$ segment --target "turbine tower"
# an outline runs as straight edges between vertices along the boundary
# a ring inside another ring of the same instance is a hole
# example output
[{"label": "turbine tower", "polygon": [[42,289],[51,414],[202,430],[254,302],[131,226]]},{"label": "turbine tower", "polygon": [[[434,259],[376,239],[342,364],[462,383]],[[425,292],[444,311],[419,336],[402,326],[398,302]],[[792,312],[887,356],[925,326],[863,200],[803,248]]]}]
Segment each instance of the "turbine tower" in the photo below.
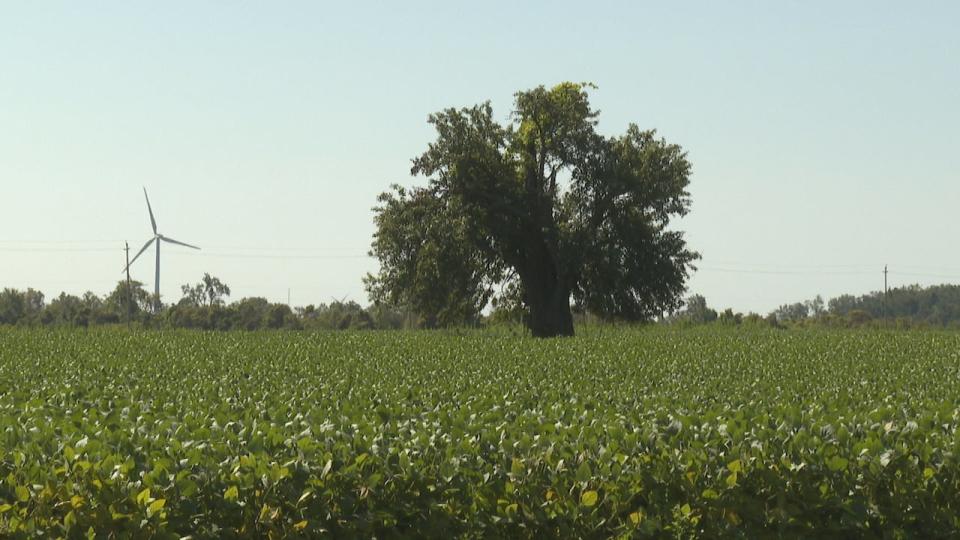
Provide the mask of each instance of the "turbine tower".
[{"label": "turbine tower", "polygon": [[157,231],[157,226],[147,194],[146,189],[143,188],[144,194],[148,208],[152,228],[154,236],[144,244],[140,251],[135,256],[125,267],[124,271],[128,270],[129,268],[150,245],[156,242],[155,275],[155,310],[159,311],[160,297],[160,246],[161,242],[167,242],[199,250],[200,248],[162,235]]}]

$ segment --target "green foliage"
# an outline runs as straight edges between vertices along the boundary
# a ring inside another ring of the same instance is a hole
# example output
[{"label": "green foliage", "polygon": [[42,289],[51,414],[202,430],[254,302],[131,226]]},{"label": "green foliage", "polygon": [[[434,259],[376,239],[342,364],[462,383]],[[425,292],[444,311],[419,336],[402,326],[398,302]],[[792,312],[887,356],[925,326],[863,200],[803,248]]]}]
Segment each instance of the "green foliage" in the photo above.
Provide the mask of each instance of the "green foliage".
[{"label": "green foliage", "polygon": [[[328,305],[324,304],[317,306],[310,305],[300,310],[298,314],[304,329],[347,330],[354,329],[361,330],[372,329],[375,324],[373,316],[357,303],[352,301],[335,301]],[[399,324],[399,326],[387,326],[390,327],[402,327],[402,322],[387,324]],[[379,314],[382,318],[388,316],[380,310]]]},{"label": "green foliage", "polygon": [[297,329],[299,326],[299,322],[290,307],[284,304],[273,304],[267,309],[263,319],[263,327],[269,329]]},{"label": "green foliage", "polygon": [[712,322],[718,319],[717,311],[708,307],[706,299],[701,295],[693,295],[685,301],[685,308],[676,318],[681,321],[688,322],[694,324],[703,324]]},{"label": "green foliage", "polygon": [[863,313],[855,316],[860,323],[874,319],[900,319],[916,324],[926,324],[936,326],[943,326],[960,324],[960,285],[945,284],[927,287],[916,285],[892,288],[886,295],[882,292],[875,292],[857,297],[850,295],[844,295],[830,300],[828,306],[830,314],[845,317],[855,310]]},{"label": "green foliage", "polygon": [[108,318],[110,322],[125,321],[129,320],[134,321],[143,321],[152,308],[154,304],[152,295],[144,289],[141,282],[133,280],[128,285],[126,281],[120,281],[112,292],[104,299],[102,307],[102,318],[106,320]]},{"label": "green foliage", "polygon": [[427,189],[407,190],[400,186],[393,186],[393,191],[384,193],[378,197],[379,206],[375,208],[375,223],[377,228],[371,253],[380,259],[381,268],[377,276],[367,275],[363,280],[374,305],[407,306],[420,315],[420,325],[427,327],[462,325],[478,322],[482,310],[492,296],[492,283],[501,278],[502,272],[494,259],[474,249],[470,224],[451,201]]},{"label": "green foliage", "polygon": [[[668,229],[669,220],[688,212],[690,164],[681,148],[631,124],[623,136],[607,138],[596,131],[598,112],[591,108],[587,92],[591,85],[565,82],[548,89],[542,86],[516,93],[510,124],[502,125],[495,121],[490,104],[441,111],[429,117],[438,137],[413,163],[412,173],[427,178],[427,186],[410,190],[397,186],[380,196],[375,219],[376,229],[371,254],[380,259],[380,273],[365,280],[373,301],[405,304],[438,325],[472,323],[493,297],[496,285],[517,296],[524,312],[523,320],[534,336],[573,335],[571,297],[579,309],[609,318],[646,321],[678,308],[685,281],[697,254],[687,249],[682,233]],[[517,303],[510,297],[503,304],[512,305]]]},{"label": "green foliage", "polygon": [[8,288],[0,293],[0,325],[23,326],[62,326],[85,327],[100,325],[114,325],[131,322],[138,328],[176,328],[225,331],[239,329],[253,331],[263,329],[289,330],[306,328],[312,330],[388,329],[411,328],[417,326],[417,319],[409,310],[384,304],[364,308],[355,302],[336,302],[292,310],[288,305],[272,303],[263,298],[245,298],[227,305],[224,300],[231,290],[217,278],[205,274],[201,282],[193,286],[183,285],[184,297],[176,304],[155,310],[153,296],[138,281],[120,281],[112,292],[102,298],[89,291],[80,297],[62,293],[48,304],[44,304],[43,294],[32,289],[23,292]]},{"label": "green foliage", "polygon": [[45,306],[43,293],[30,288],[23,292],[14,289],[6,288],[0,294],[0,324],[7,324],[11,325],[20,324],[27,325],[36,323],[40,320]]},{"label": "green foliage", "polygon": [[226,297],[230,296],[230,288],[218,278],[212,276],[206,272],[200,282],[192,286],[187,284],[180,286],[184,297],[180,302],[195,306],[204,306],[208,307],[224,305]]},{"label": "green foliage", "polygon": [[478,333],[453,334],[384,332],[302,333],[236,333],[77,331],[0,328],[0,537],[147,538],[379,537],[516,538],[698,537],[707,538],[923,538],[955,536],[960,528],[960,388],[956,384],[960,334],[925,332],[755,331],[714,326],[678,331],[671,327],[606,331],[557,342]]},{"label": "green foliage", "polygon": [[778,322],[797,322],[806,319],[810,314],[810,307],[807,303],[801,302],[797,302],[792,304],[785,304],[780,306],[773,314],[776,318]]},{"label": "green foliage", "polygon": [[914,285],[892,288],[885,294],[879,291],[859,296],[844,294],[830,300],[826,304],[819,295],[812,300],[783,305],[771,314],[780,322],[796,326],[823,326],[836,328],[869,326],[882,327],[960,327],[960,285],[944,284],[925,287]]}]

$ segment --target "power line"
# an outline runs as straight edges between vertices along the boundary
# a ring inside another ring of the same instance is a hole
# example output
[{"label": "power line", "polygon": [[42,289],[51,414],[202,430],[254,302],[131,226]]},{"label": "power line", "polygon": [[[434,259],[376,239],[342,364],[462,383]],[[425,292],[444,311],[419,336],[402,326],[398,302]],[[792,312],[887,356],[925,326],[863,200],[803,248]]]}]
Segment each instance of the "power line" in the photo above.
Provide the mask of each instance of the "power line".
[{"label": "power line", "polygon": [[939,274],[922,273],[902,272],[898,272],[890,271],[891,275],[907,276],[918,277],[929,277],[949,279],[956,279],[960,280],[960,275],[954,274],[955,275]]},{"label": "power line", "polygon": [[23,248],[16,248],[0,247],[0,252],[27,252],[48,253],[71,252],[110,252],[123,251],[123,248],[35,248],[31,247]]},{"label": "power line", "polygon": [[123,242],[125,240],[18,240],[0,239],[0,244],[115,244]]},{"label": "power line", "polygon": [[815,268],[813,269],[822,268],[875,268],[878,264],[866,263],[825,264],[781,263],[763,263],[742,261],[738,262],[734,261],[719,261],[713,260],[712,263],[724,266],[770,267],[773,268]]},{"label": "power line", "polygon": [[184,256],[206,258],[229,258],[252,259],[358,259],[373,258],[369,255],[347,254],[300,255],[264,254],[223,253],[184,253],[176,253],[177,256]]},{"label": "power line", "polygon": [[867,275],[875,273],[874,271],[834,271],[800,270],[769,270],[761,269],[729,268],[723,268],[703,266],[697,265],[697,271],[702,270],[729,273],[758,274],[783,275]]},{"label": "power line", "polygon": [[[871,275],[876,273],[876,265],[866,264],[796,264],[717,262],[720,266],[709,266],[697,265],[697,272],[713,272],[743,274],[777,275]],[[298,248],[227,246],[213,246],[212,250],[176,253],[170,255],[209,258],[243,259],[308,260],[368,259],[375,258],[368,254],[348,253],[322,253],[318,250]],[[0,240],[0,253],[101,253],[123,251],[122,241],[100,240],[84,241],[70,240]],[[920,272],[889,271],[890,275],[898,276],[935,278],[960,280],[960,268],[914,265],[890,265],[901,268],[921,270]],[[108,244],[117,244],[117,247],[93,247]],[[923,272],[922,270],[935,270],[932,272]]]},{"label": "power line", "polygon": [[[190,252],[177,253],[176,255],[187,255],[197,257],[287,259],[331,259],[370,258],[370,255],[353,253],[318,253],[322,250],[312,250],[300,248],[281,248],[241,247],[225,248],[239,251],[217,251],[217,246],[212,249],[196,253]],[[110,252],[123,251],[123,247],[110,248],[104,247],[39,247],[35,246],[21,247],[11,247],[0,245],[0,252],[41,253],[57,253]],[[265,251],[274,253],[250,253],[257,251]],[[117,243],[122,245],[122,241]]]}]

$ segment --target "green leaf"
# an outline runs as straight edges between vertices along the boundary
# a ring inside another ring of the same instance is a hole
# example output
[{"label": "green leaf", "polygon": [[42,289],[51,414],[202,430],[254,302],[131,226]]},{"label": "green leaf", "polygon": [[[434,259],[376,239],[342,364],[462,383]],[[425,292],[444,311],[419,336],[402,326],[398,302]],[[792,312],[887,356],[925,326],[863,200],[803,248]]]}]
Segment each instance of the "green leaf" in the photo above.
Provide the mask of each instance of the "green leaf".
[{"label": "green leaf", "polygon": [[157,513],[164,508],[165,504],[165,499],[158,499],[149,504],[147,511],[147,516],[151,517]]},{"label": "green leaf", "polygon": [[150,488],[144,488],[136,497],[136,502],[140,505],[146,505],[150,498]]},{"label": "green leaf", "polygon": [[577,482],[588,482],[592,477],[592,471],[589,465],[585,459],[577,469],[575,478]]},{"label": "green leaf", "polygon": [[65,515],[63,522],[64,528],[68,531],[72,529],[76,524],[76,517],[73,510],[71,510]]},{"label": "green leaf", "polygon": [[523,461],[517,458],[513,458],[511,465],[511,473],[515,476],[522,476],[526,471]]},{"label": "green leaf", "polygon": [[827,460],[828,468],[832,471],[838,471],[845,470],[848,464],[848,460],[842,457],[838,456],[834,456]]},{"label": "green leaf", "polygon": [[239,495],[238,486],[230,486],[225,492],[223,498],[229,501],[236,501]]},{"label": "green leaf", "polygon": [[29,501],[30,497],[30,491],[26,486],[18,485],[15,489],[15,494],[18,500],[22,502]]},{"label": "green leaf", "polygon": [[738,473],[742,471],[742,465],[741,460],[737,459],[727,464],[727,468],[730,472],[734,473]]},{"label": "green leaf", "polygon": [[180,491],[181,496],[186,497],[190,497],[198,491],[199,487],[197,483],[191,479],[185,478],[176,482],[176,484]]},{"label": "green leaf", "polygon": [[734,487],[737,485],[738,477],[737,473],[733,472],[726,477],[726,485],[730,488]]},{"label": "green leaf", "polygon": [[598,495],[597,491],[593,490],[589,490],[582,493],[580,498],[581,502],[584,506],[591,507],[597,504],[598,499]]}]

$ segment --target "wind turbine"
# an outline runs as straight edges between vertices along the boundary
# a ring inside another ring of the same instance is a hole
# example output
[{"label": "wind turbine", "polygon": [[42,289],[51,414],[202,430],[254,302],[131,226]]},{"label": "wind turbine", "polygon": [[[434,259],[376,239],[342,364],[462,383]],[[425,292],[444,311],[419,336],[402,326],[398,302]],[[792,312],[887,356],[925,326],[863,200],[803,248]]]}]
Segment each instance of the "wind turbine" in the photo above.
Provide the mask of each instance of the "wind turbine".
[{"label": "wind turbine", "polygon": [[135,256],[127,265],[124,270],[125,271],[135,262],[140,255],[144,253],[150,245],[156,242],[155,277],[155,308],[159,309],[160,295],[160,247],[161,241],[179,245],[198,250],[201,248],[161,235],[157,230],[157,226],[147,194],[146,189],[143,188],[154,236],[144,244],[140,251]]}]

